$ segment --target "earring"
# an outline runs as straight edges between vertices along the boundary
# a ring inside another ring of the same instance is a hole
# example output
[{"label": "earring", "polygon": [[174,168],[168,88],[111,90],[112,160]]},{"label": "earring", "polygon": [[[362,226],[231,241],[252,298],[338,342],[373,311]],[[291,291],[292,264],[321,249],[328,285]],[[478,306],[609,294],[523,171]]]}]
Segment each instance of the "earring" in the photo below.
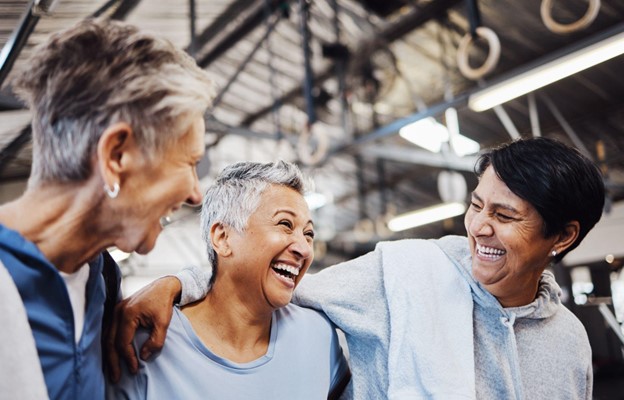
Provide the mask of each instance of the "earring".
[{"label": "earring", "polygon": [[551,255],[553,256],[551,257],[556,257],[557,253],[557,252],[556,250],[552,250]]},{"label": "earring", "polygon": [[105,183],[104,188],[104,189],[109,198],[114,199],[118,196],[120,190],[120,186],[119,183],[115,182],[112,189],[109,188]]}]

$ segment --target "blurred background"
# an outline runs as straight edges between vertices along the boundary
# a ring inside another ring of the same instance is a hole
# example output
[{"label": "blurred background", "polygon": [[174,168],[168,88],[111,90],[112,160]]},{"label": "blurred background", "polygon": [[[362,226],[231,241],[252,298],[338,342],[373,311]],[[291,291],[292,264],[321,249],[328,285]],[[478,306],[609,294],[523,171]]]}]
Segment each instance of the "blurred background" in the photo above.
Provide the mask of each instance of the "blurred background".
[{"label": "blurred background", "polygon": [[[112,0],[0,1],[0,204],[22,194],[31,166],[30,113],[12,92],[10,82],[14,68],[24,63],[33,47],[55,32],[92,15],[128,21],[165,37],[191,54],[213,77],[218,93],[212,109],[205,115],[207,152],[198,169],[203,188],[209,185],[220,170],[234,161],[249,160],[266,162],[281,159],[296,162],[315,181],[315,191],[308,196],[316,227],[314,271],[371,251],[377,241],[407,238],[433,238],[448,234],[464,235],[463,216],[470,192],[477,184],[472,168],[480,151],[519,137],[542,136],[553,137],[576,147],[601,165],[608,191],[603,219],[580,247],[553,268],[564,290],[564,300],[586,325],[594,352],[597,400],[624,398],[623,336],[624,306],[624,202],[624,2],[620,0],[339,0]],[[146,256],[113,252],[123,270],[126,295],[159,276],[174,273],[186,265],[206,265],[206,256],[199,232],[197,208],[183,208],[159,238],[156,249]]]}]

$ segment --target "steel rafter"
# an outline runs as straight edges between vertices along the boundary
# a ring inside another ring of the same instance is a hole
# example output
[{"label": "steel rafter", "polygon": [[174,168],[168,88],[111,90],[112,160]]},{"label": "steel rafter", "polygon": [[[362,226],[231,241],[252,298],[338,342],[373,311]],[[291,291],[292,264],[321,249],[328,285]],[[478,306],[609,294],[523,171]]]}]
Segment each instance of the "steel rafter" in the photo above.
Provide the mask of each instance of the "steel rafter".
[{"label": "steel rafter", "polygon": [[[233,30],[213,46],[211,50],[200,58],[197,63],[202,68],[206,68],[219,57],[234,46],[238,42],[255,29],[265,21],[267,11],[265,7],[258,7],[255,11],[248,16]],[[271,12],[275,11],[287,4],[289,0],[270,0],[268,6]],[[201,38],[205,37],[203,32],[197,40],[197,46],[203,45]],[[212,26],[206,29],[211,30]]]},{"label": "steel rafter", "polygon": [[[370,54],[380,48],[400,38],[423,25],[431,19],[441,17],[451,8],[458,4],[463,0],[437,0],[429,3],[421,8],[412,10],[392,24],[377,34],[375,38],[364,40],[358,45],[351,60],[358,60],[369,59],[364,54]],[[303,86],[297,86],[272,103],[249,115],[243,119],[242,125],[249,126],[254,122],[278,106],[292,102],[295,99],[300,97],[303,92]],[[334,67],[331,66],[314,76],[314,81],[319,85],[328,79],[335,76],[334,71]],[[350,70],[357,68],[357,65],[351,65]]]}]

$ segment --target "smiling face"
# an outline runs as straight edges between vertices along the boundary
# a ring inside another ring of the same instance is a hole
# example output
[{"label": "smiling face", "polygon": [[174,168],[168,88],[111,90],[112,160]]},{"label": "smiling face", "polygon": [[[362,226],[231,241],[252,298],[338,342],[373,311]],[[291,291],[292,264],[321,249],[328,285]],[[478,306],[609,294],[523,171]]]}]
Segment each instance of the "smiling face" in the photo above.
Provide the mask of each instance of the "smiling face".
[{"label": "smiling face", "polygon": [[[199,117],[194,122],[186,133],[178,140],[169,145],[159,156],[155,156],[152,160],[145,159],[127,178],[122,185],[119,200],[124,199],[132,204],[125,206],[123,227],[124,233],[122,243],[118,243],[118,247],[126,251],[135,251],[143,255],[153,249],[157,238],[162,229],[160,222],[161,218],[169,215],[180,208],[183,203],[197,205],[201,203],[201,194],[196,170],[196,166],[203,156],[205,151],[204,137],[205,132],[203,118]],[[136,157],[143,157],[136,152]]]},{"label": "smiling face", "polygon": [[227,241],[232,254],[226,257],[219,257],[219,271],[216,284],[221,280],[229,280],[243,297],[259,308],[271,311],[284,306],[290,302],[294,290],[309,267],[313,259],[313,245],[314,231],[309,209],[302,195],[293,189],[278,185],[269,185],[261,195],[259,205],[248,219],[246,228],[241,234],[229,227]]},{"label": "smiling face", "polygon": [[531,204],[514,194],[498,177],[490,165],[482,175],[478,185],[472,195],[471,205],[465,216],[465,225],[468,235],[472,257],[472,275],[478,281],[506,307],[518,306],[528,304],[534,300],[541,274],[551,260],[551,252],[558,247],[559,234],[547,239],[543,234],[543,219]]}]

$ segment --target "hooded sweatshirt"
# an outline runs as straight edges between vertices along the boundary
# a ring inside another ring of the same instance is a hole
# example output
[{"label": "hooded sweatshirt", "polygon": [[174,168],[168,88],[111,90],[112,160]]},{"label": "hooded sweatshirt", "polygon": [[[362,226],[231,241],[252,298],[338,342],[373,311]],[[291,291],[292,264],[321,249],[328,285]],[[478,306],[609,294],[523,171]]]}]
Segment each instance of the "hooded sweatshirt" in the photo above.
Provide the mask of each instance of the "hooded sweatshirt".
[{"label": "hooded sweatshirt", "polygon": [[[530,304],[521,307],[505,308],[472,277],[469,246],[466,237],[450,236],[437,240],[405,240],[379,243],[373,252],[304,277],[296,291],[292,302],[322,311],[344,332],[348,343],[352,379],[343,398],[366,399],[591,399],[592,380],[591,351],[584,327],[559,301],[560,289],[550,271],[542,274],[536,299]],[[199,288],[197,283],[186,282],[199,275],[196,271],[178,274],[183,283],[183,298],[201,298],[205,293],[184,293],[188,287]]]}]

